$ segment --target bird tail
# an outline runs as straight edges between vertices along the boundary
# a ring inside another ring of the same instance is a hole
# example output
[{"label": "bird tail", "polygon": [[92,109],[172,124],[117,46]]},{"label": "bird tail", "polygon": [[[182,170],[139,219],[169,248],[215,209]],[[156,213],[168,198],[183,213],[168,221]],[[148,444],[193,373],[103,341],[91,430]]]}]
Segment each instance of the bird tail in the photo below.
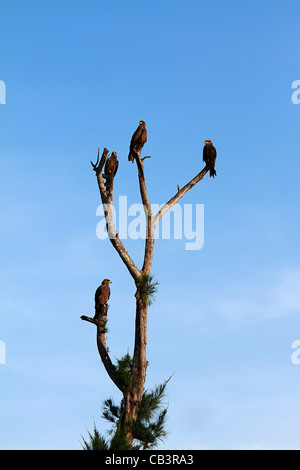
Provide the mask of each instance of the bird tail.
[{"label": "bird tail", "polygon": [[211,168],[210,171],[210,177],[213,177],[217,175],[216,170],[213,168]]},{"label": "bird tail", "polygon": [[134,157],[132,153],[130,152],[128,156],[128,161],[131,161],[133,164],[134,160]]}]

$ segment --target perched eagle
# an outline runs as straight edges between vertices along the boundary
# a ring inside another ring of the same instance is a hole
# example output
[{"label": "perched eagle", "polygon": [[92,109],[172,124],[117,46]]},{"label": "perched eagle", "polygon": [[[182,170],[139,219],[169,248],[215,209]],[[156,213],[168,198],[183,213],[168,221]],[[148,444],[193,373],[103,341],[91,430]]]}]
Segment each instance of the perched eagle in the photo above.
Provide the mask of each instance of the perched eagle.
[{"label": "perched eagle", "polygon": [[129,152],[128,159],[129,161],[134,162],[134,157],[136,152],[140,152],[142,149],[147,140],[147,132],[146,125],[145,121],[141,120],[139,121],[139,125],[138,127],[134,133],[131,139]]},{"label": "perched eagle", "polygon": [[109,175],[115,176],[118,169],[119,163],[116,152],[112,152],[111,156],[107,159],[104,170],[106,177]]},{"label": "perched eagle", "polygon": [[107,302],[110,296],[110,289],[109,284],[112,282],[108,279],[104,279],[101,284],[97,289],[95,293],[95,314],[94,318],[98,320],[99,316],[103,311],[101,313],[101,308],[103,309],[103,307]]},{"label": "perched eagle", "polygon": [[210,177],[214,177],[216,175],[215,166],[216,156],[217,158],[217,152],[210,139],[206,139],[208,140],[205,140],[205,144],[203,150],[203,160],[208,168],[210,172]]},{"label": "perched eagle", "polygon": [[111,156],[108,158],[105,165],[103,177],[105,177],[106,181],[105,185],[106,187],[106,191],[109,192],[112,188],[112,183],[118,169],[119,163],[118,161],[116,152],[112,152]]}]

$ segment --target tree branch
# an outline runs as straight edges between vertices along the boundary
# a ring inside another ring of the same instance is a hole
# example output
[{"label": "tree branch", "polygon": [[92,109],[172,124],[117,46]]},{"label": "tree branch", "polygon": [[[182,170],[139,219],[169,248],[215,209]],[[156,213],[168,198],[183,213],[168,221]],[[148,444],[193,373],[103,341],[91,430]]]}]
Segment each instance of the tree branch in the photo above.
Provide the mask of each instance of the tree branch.
[{"label": "tree branch", "polygon": [[107,347],[105,335],[106,331],[105,327],[106,325],[107,317],[108,305],[105,305],[105,309],[98,319],[93,318],[85,316],[81,316],[81,319],[87,321],[96,325],[97,327],[97,343],[98,351],[104,366],[109,376],[122,393],[125,393],[125,388],[120,384],[116,378],[116,369],[110,358]]},{"label": "tree branch", "polygon": [[156,225],[162,216],[173,206],[181,199],[186,192],[187,192],[202,179],[209,170],[206,165],[205,168],[201,170],[201,172],[196,175],[193,179],[182,188],[180,189],[178,185],[177,186],[177,193],[162,207],[154,217],[153,220],[153,227],[154,229]]},{"label": "tree branch", "polygon": [[105,185],[102,174],[102,170],[104,166],[107,156],[109,152],[108,149],[104,148],[101,158],[99,163],[99,153],[100,149],[98,147],[98,152],[97,159],[95,165],[91,160],[91,164],[96,174],[97,178],[97,180],[100,192],[102,201],[102,203],[104,199],[105,203],[107,203],[107,197]]},{"label": "tree branch", "polygon": [[93,318],[83,315],[80,318],[85,321],[92,323],[96,325],[98,325],[99,321]]},{"label": "tree branch", "polygon": [[146,235],[144,257],[142,272],[149,274],[151,269],[153,257],[154,237],[154,233],[153,218],[152,211],[147,192],[145,178],[143,162],[144,158],[149,158],[147,157],[141,158],[140,152],[136,152],[136,157],[135,159],[137,163],[139,183],[141,197],[145,213],[146,221]]},{"label": "tree branch", "polygon": [[[131,258],[123,244],[119,238],[114,224],[113,217],[112,205],[113,201],[113,192],[112,187],[109,193],[109,195],[107,194],[103,177],[102,171],[108,152],[108,151],[105,147],[100,162],[97,166],[98,158],[95,165],[92,163],[93,168],[96,173],[98,185],[102,202],[104,209],[107,231],[110,241],[118,253],[134,280],[138,279],[140,277],[141,273]],[[99,148],[98,150],[98,156],[99,158]]]}]

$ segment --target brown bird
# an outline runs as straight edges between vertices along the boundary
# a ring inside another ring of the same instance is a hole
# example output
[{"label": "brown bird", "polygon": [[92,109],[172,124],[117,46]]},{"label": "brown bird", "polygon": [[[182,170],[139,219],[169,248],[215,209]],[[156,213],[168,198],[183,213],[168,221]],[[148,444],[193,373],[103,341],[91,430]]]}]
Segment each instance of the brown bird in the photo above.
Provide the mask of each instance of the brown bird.
[{"label": "brown bird", "polygon": [[105,165],[103,177],[107,179],[105,184],[107,193],[108,191],[109,193],[112,187],[113,180],[115,176],[118,169],[119,163],[118,161],[116,152],[112,152],[111,156],[108,158]]},{"label": "brown bird", "polygon": [[116,152],[112,152],[111,156],[107,159],[104,170],[106,177],[111,174],[113,177],[115,176],[118,169],[119,163]]},{"label": "brown bird", "polygon": [[140,152],[142,149],[147,140],[147,132],[146,125],[145,121],[141,120],[139,121],[139,125],[138,127],[132,136],[130,144],[129,154],[128,157],[128,161],[134,162],[135,153]]},{"label": "brown bird", "polygon": [[217,154],[217,152],[210,139],[205,139],[205,144],[203,148],[203,160],[208,168],[210,172],[210,177],[213,177],[217,174],[215,170],[215,165]]},{"label": "brown bird", "polygon": [[95,296],[95,314],[94,319],[98,319],[100,315],[103,311],[103,307],[107,302],[110,296],[110,289],[109,284],[112,282],[108,279],[104,279],[101,285],[96,289]]}]

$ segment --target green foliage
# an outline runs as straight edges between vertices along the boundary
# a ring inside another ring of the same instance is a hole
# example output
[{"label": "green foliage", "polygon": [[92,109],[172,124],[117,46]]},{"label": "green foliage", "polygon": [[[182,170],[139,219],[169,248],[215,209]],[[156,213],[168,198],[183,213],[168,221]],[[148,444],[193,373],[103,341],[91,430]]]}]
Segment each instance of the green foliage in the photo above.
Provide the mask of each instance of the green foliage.
[{"label": "green foliage", "polygon": [[124,397],[121,401],[121,403],[119,406],[114,403],[112,399],[113,398],[108,398],[103,402],[103,406],[102,417],[108,421],[115,425],[117,425],[121,415],[122,411],[124,408]]},{"label": "green foliage", "polygon": [[[123,423],[122,418],[125,407],[125,402],[123,397],[119,405],[116,405],[112,398],[105,400],[102,407],[102,417],[112,424],[112,429],[107,433],[112,436],[109,442],[104,437],[100,435],[95,426],[93,434],[89,432],[90,443],[83,439],[83,450],[144,450],[156,448],[159,442],[165,440],[167,433],[165,430],[167,407],[164,407],[162,402],[165,397],[165,392],[166,386],[171,377],[162,384],[149,391],[144,391],[137,419],[129,423]],[[129,447],[126,441],[126,432],[129,426],[134,438],[133,445]]]},{"label": "green foliage", "polygon": [[137,288],[139,289],[141,297],[143,301],[148,303],[148,306],[152,305],[152,304],[155,300],[155,295],[158,289],[159,282],[154,280],[153,276],[149,274],[142,274],[136,281]]},{"label": "green foliage", "polygon": [[108,450],[109,448],[109,444],[105,439],[98,431],[94,422],[94,427],[93,434],[88,431],[88,436],[89,434],[90,441],[88,442],[81,436],[83,441],[82,448],[83,446],[83,450]]},{"label": "green foliage", "polygon": [[133,432],[134,438],[139,442],[139,449],[145,450],[148,449],[152,449],[156,447],[159,441],[163,441],[167,435],[165,428],[167,409],[163,407],[162,402],[165,395],[165,389],[167,384],[171,377],[162,384],[157,386],[152,390],[144,392],[136,421],[133,424]]},{"label": "green foliage", "polygon": [[133,447],[128,444],[126,438],[126,433],[124,427],[121,427],[119,423],[115,431],[112,436],[110,443],[109,450],[133,450]]},{"label": "green foliage", "polygon": [[117,364],[115,367],[115,376],[118,383],[123,387],[127,387],[131,385],[132,381],[132,376],[131,374],[133,361],[132,358],[129,353],[125,354],[121,359],[117,359]]}]

